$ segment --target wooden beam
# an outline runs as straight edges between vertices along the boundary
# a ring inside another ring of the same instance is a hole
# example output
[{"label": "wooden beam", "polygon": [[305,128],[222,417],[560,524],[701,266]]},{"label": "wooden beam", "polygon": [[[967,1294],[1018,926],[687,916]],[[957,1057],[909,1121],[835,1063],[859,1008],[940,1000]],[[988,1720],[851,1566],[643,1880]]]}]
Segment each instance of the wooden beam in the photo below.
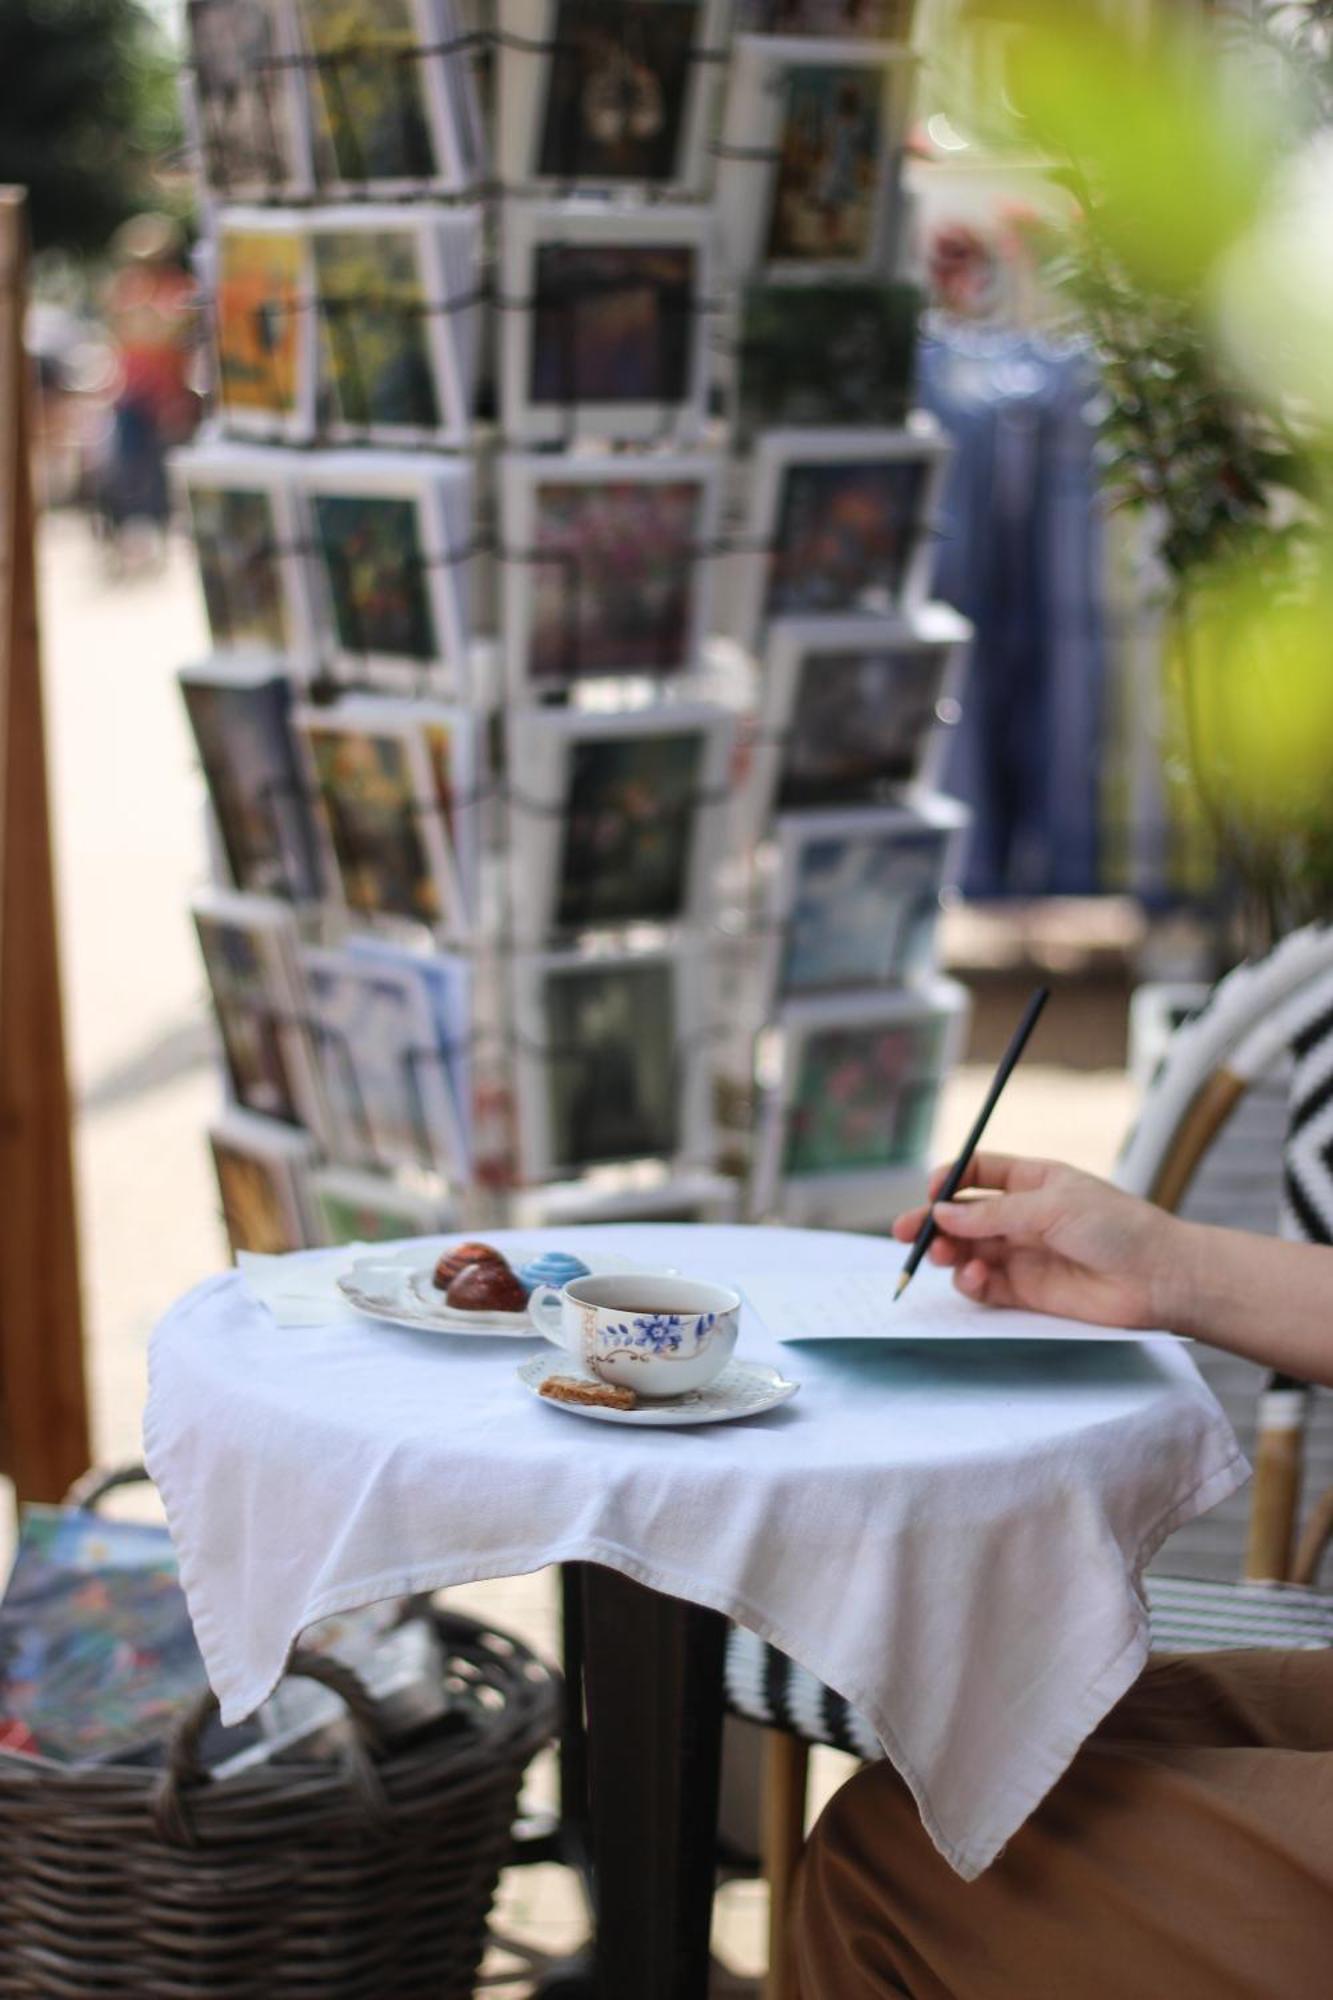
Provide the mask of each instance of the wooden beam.
[{"label": "wooden beam", "polygon": [[0,1467],[13,1479],[19,1499],[57,1500],[89,1464],[77,1223],[59,968],[38,631],[29,440],[30,378],[22,340],[26,279],[25,197],[18,190],[0,190],[0,594]]}]

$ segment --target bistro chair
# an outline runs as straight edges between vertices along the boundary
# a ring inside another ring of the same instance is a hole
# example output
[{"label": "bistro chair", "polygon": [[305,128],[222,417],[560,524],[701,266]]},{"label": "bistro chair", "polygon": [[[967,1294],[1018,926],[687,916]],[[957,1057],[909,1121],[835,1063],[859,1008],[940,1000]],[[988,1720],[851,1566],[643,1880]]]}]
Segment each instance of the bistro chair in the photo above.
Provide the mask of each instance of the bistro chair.
[{"label": "bistro chair", "polygon": [[[1188,1218],[1333,1243],[1333,927],[1313,926],[1292,935],[1265,958],[1228,974],[1171,1038],[1116,1169],[1117,1183]],[[1170,1572],[1145,1579],[1154,1650],[1200,1651],[1257,1646],[1300,1649],[1333,1646],[1333,1595],[1312,1590],[1333,1525],[1333,1404],[1302,1385],[1201,1346],[1193,1356],[1251,1455],[1256,1472],[1248,1502],[1242,1493],[1173,1536],[1158,1559]],[[845,1700],[754,1634],[735,1627],[728,1638],[726,1681],[729,1712],[765,1728],[763,1864],[770,1890],[768,2000],[792,2000],[786,1941],[792,1888],[804,1841],[810,1749],[829,1746],[867,1762],[883,1755],[873,1731]],[[1295,1528],[1306,1475],[1316,1491],[1328,1488],[1312,1510],[1298,1546]]]}]

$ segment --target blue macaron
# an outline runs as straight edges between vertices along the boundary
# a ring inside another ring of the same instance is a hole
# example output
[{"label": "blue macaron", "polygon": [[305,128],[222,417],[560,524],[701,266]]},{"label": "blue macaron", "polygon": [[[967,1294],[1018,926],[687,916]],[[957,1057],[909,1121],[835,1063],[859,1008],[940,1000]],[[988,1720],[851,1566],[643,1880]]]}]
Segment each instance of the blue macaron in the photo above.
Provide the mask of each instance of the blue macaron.
[{"label": "blue macaron", "polygon": [[543,1253],[522,1266],[517,1273],[521,1282],[530,1293],[541,1284],[558,1290],[575,1279],[589,1275],[589,1267],[580,1258],[565,1252],[552,1250]]}]

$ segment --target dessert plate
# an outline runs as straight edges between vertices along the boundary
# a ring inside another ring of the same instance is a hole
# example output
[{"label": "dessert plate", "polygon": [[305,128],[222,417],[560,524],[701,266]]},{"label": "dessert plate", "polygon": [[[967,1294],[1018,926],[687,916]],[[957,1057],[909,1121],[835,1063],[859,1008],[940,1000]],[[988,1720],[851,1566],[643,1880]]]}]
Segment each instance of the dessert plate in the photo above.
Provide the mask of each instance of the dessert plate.
[{"label": "dessert plate", "polygon": [[542,1338],[525,1313],[514,1314],[465,1312],[449,1308],[437,1290],[433,1299],[418,1290],[416,1280],[423,1275],[428,1286],[432,1272],[419,1273],[404,1265],[372,1259],[361,1260],[337,1279],[338,1289],[353,1308],[368,1317],[397,1326],[446,1334],[537,1340]]},{"label": "dessert plate", "polygon": [[792,1399],[801,1385],[765,1364],[733,1359],[714,1381],[703,1388],[669,1399],[644,1401],[629,1411],[608,1406],[561,1402],[539,1396],[542,1383],[552,1376],[577,1377],[579,1372],[568,1359],[542,1354],[525,1361],[516,1371],[519,1381],[548,1407],[592,1420],[642,1427],[678,1427],[738,1420],[761,1414]]},{"label": "dessert plate", "polygon": [[[486,1313],[450,1308],[433,1282],[434,1264],[422,1266],[400,1258],[362,1258],[337,1279],[338,1290],[354,1309],[368,1317],[397,1326],[454,1335],[510,1338],[547,1343],[525,1313]],[[598,1275],[642,1273],[646,1266],[626,1258],[607,1256],[594,1259],[593,1272]]]}]

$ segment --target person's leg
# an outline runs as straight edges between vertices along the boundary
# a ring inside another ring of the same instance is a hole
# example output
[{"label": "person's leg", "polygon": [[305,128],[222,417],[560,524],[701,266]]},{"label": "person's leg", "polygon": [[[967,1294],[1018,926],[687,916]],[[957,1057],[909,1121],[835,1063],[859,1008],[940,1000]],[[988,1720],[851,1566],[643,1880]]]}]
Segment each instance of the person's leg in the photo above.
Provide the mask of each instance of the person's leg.
[{"label": "person's leg", "polygon": [[1222,1654],[1156,1662],[1080,1752],[1070,1769],[992,1867],[976,1883],[963,1884],[928,1841],[909,1793],[887,1764],[868,1767],[835,1797],[811,1838],[797,1894],[794,1952],[802,2000],[1159,2000],[1301,2000],[1324,1989],[1333,1937],[1333,1654]]}]

